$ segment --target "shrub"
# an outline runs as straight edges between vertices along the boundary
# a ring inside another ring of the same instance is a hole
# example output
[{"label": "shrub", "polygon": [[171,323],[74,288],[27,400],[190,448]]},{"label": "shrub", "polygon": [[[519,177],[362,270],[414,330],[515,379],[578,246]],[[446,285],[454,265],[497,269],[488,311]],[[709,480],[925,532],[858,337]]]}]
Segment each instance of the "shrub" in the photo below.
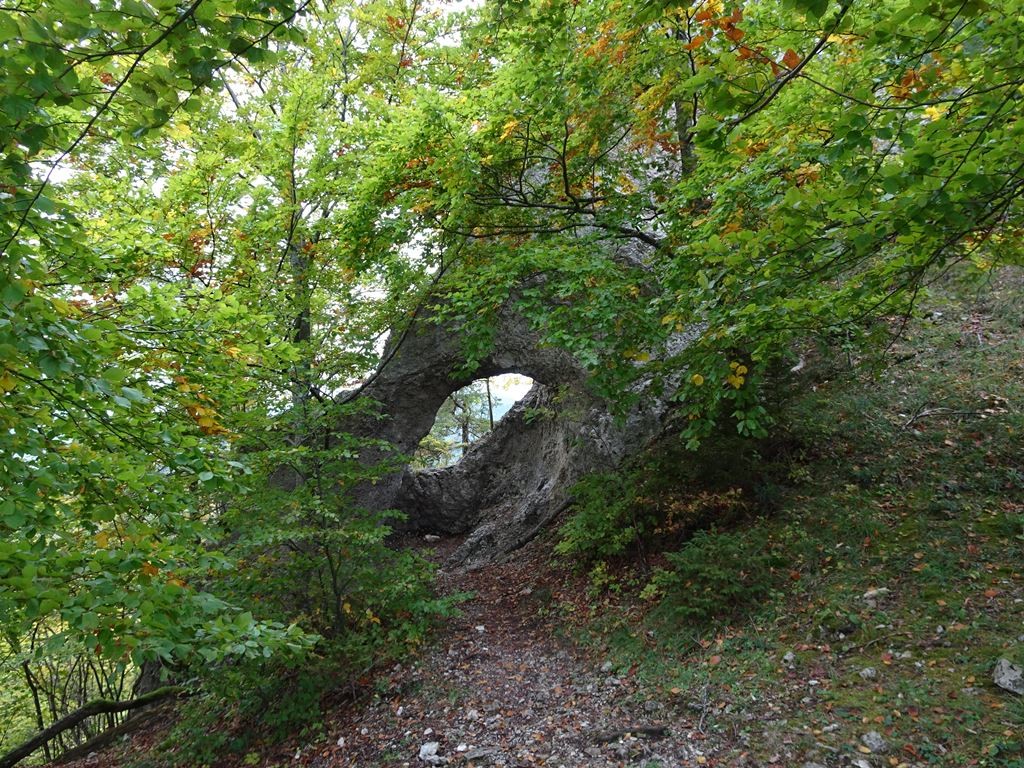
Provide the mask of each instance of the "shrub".
[{"label": "shrub", "polygon": [[657,618],[695,623],[704,623],[733,614],[768,597],[773,581],[773,569],[782,565],[783,561],[768,550],[763,541],[746,538],[739,533],[722,532],[713,528],[697,532],[679,551],[667,555],[668,568],[658,570],[645,590],[646,597],[660,596],[660,603],[653,614]]},{"label": "shrub", "polygon": [[666,481],[664,474],[648,466],[628,472],[592,475],[574,486],[575,512],[560,529],[560,540],[554,549],[557,553],[578,558],[585,565],[628,554],[631,549],[642,551],[649,547],[659,550],[673,547],[688,537],[692,531],[712,523],[723,524],[747,516],[750,506],[743,491],[737,487],[721,490],[691,489]]},{"label": "shrub", "polygon": [[622,555],[654,526],[653,517],[644,514],[636,502],[637,489],[635,474],[611,473],[592,474],[579,482],[571,489],[575,500],[575,512],[559,530],[560,540],[554,548],[558,554],[577,557],[586,563]]}]

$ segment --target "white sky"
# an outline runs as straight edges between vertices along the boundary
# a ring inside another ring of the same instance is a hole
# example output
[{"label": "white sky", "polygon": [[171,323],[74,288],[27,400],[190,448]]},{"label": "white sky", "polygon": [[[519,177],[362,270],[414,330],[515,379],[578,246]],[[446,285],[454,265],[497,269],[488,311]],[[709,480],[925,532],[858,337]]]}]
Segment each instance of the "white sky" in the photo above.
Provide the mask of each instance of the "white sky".
[{"label": "white sky", "polygon": [[502,399],[511,402],[515,402],[524,397],[534,383],[532,379],[518,374],[505,374],[491,378],[492,392],[497,392],[501,394]]}]

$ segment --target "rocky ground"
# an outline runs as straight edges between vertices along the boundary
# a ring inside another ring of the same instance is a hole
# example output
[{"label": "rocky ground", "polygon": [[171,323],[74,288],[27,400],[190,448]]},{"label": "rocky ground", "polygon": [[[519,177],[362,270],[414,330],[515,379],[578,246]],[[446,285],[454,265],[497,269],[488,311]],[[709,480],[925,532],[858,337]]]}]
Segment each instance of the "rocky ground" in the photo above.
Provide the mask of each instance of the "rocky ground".
[{"label": "rocky ground", "polygon": [[[671,704],[642,696],[629,670],[616,670],[610,662],[590,657],[560,637],[558,616],[548,605],[565,599],[569,583],[551,571],[543,545],[536,542],[512,562],[474,571],[441,572],[442,588],[448,592],[471,592],[474,596],[462,606],[462,615],[449,623],[434,646],[412,664],[395,666],[388,675],[388,689],[367,707],[346,712],[332,727],[330,743],[297,751],[299,762],[314,766],[562,766],[693,766],[706,764],[715,744],[704,731],[701,713],[681,700]],[[451,544],[440,544],[440,555]]]}]

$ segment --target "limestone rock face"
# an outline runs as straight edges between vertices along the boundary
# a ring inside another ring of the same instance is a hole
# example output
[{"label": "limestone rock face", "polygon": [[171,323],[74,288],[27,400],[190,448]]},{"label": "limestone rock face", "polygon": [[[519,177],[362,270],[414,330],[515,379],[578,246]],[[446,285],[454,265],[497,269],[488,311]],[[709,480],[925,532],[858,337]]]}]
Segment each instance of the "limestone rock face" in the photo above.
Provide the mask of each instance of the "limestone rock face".
[{"label": "limestone rock face", "polygon": [[[605,403],[588,391],[586,372],[567,352],[541,344],[525,319],[509,308],[499,314],[493,350],[472,373],[466,373],[462,337],[457,328],[424,319],[389,344],[380,367],[360,393],[381,403],[380,418],[360,418],[337,425],[337,429],[385,440],[393,446],[393,454],[411,455],[433,424],[437,412],[449,394],[483,377],[517,372],[537,382],[525,398],[513,407],[486,437],[474,444],[457,464],[441,469],[414,471],[406,468],[354,491],[354,502],[370,509],[397,509],[407,514],[406,528],[422,533],[471,534],[452,558],[458,563],[472,568],[494,562],[528,542],[569,503],[569,488],[586,473],[613,468],[640,449],[659,432],[667,407],[666,397],[656,396],[648,385],[639,384],[639,406],[616,420]],[[375,462],[389,457],[386,449],[365,452],[364,461]]]},{"label": "limestone rock face", "polygon": [[570,503],[570,488],[587,473],[611,469],[641,449],[658,431],[665,405],[653,396],[623,420],[615,420],[602,401],[587,393],[585,388],[553,390],[549,386],[538,385],[497,424],[495,430],[470,448],[460,462],[447,468],[405,473],[394,505],[408,514],[411,523],[423,530],[434,530],[450,534],[471,533],[452,558],[467,567],[483,566],[523,546]]}]

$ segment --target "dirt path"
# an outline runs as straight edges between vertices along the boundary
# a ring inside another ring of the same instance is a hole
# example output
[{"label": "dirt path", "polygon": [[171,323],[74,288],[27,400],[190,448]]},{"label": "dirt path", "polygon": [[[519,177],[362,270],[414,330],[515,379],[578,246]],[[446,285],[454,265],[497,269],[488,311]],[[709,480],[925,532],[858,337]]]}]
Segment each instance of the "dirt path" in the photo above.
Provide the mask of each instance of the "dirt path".
[{"label": "dirt path", "polygon": [[567,586],[551,571],[541,546],[525,549],[513,562],[473,572],[440,573],[442,590],[473,592],[475,597],[463,605],[463,615],[450,621],[430,649],[414,664],[392,668],[387,693],[332,725],[330,748],[299,760],[311,766],[533,766],[644,766],[662,768],[705,764],[710,746],[699,731],[695,713],[640,696],[631,679],[600,659],[589,658],[559,638],[558,621],[550,607],[552,596]]}]

